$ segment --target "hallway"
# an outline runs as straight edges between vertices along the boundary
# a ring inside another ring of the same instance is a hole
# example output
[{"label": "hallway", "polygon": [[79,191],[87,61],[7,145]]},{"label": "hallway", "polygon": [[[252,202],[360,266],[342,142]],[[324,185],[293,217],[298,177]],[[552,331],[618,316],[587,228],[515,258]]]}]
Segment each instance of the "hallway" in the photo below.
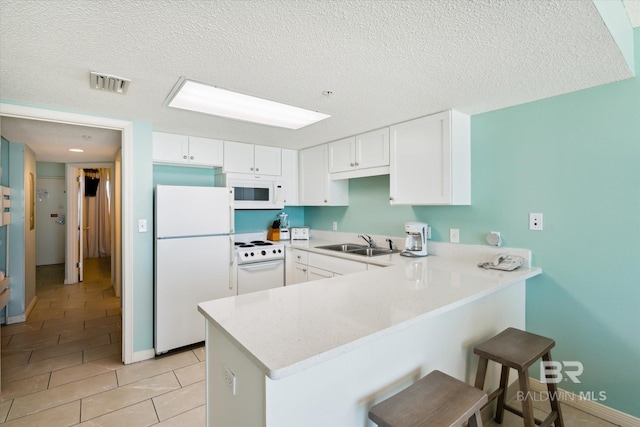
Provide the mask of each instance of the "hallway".
[{"label": "hallway", "polygon": [[64,264],[37,267],[37,303],[26,322],[2,327],[2,391],[0,395],[0,423],[5,422],[7,426],[49,426],[90,425],[94,426],[205,425],[204,390],[204,349],[200,348],[126,366],[121,362],[121,319],[120,298],[115,297],[109,278],[110,258],[85,259],[85,282],[64,286]]}]

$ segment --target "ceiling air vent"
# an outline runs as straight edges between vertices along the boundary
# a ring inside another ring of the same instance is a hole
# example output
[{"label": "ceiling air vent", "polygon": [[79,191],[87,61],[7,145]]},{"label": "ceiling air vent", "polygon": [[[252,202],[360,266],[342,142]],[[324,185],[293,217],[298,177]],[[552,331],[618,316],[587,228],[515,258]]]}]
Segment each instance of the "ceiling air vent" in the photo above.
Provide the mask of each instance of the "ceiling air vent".
[{"label": "ceiling air vent", "polygon": [[111,75],[94,72],[90,72],[90,86],[95,89],[118,93],[122,94],[126,94],[131,81],[127,79]]}]

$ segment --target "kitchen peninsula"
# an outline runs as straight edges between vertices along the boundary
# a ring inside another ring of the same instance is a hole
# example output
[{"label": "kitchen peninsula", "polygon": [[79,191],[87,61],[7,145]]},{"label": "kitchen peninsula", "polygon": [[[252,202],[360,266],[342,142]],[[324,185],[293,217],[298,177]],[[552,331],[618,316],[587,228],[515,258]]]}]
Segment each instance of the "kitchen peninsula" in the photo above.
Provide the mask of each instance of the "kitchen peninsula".
[{"label": "kitchen peninsula", "polygon": [[[372,425],[366,416],[370,407],[435,369],[441,370],[464,381],[473,382],[477,360],[471,353],[474,345],[510,326],[525,329],[525,281],[541,273],[541,269],[524,266],[512,272],[479,269],[476,264],[486,258],[475,259],[472,251],[464,256],[430,256],[423,258],[406,258],[396,254],[377,257],[376,262],[387,267],[202,303],[198,307],[207,320],[207,421],[209,426],[355,426]],[[331,242],[310,242],[299,245],[305,250],[325,254],[329,252],[315,247]],[[487,388],[496,386],[498,372],[490,372]]]}]

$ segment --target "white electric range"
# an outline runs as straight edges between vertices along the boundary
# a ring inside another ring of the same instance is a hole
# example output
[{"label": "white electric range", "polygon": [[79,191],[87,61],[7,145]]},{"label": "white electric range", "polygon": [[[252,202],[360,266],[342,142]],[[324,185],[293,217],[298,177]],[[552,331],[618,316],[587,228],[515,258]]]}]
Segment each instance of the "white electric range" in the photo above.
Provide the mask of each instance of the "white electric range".
[{"label": "white electric range", "polygon": [[250,236],[236,235],[235,247],[237,266],[237,283],[238,295],[242,294],[284,286],[285,280],[284,276],[285,272],[285,248],[283,244],[259,239],[248,240],[253,236]]}]

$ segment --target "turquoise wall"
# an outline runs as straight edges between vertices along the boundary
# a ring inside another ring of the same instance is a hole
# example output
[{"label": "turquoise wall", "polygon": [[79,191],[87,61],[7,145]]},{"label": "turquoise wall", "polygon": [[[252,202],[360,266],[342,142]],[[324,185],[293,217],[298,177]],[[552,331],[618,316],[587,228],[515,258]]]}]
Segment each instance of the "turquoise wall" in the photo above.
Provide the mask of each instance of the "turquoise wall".
[{"label": "turquoise wall", "polygon": [[9,169],[8,173],[11,190],[11,222],[7,227],[9,246],[9,261],[8,272],[11,277],[11,297],[7,307],[9,317],[23,315],[25,311],[25,177],[25,147],[23,143],[9,142]]},{"label": "turquoise wall", "polygon": [[[341,208],[305,208],[305,220],[310,227],[331,230],[331,221],[338,220],[340,231],[387,233],[401,237],[403,222],[419,219],[432,225],[434,241],[448,241],[448,228],[459,228],[461,243],[486,244],[484,237],[491,230],[502,232],[505,246],[531,248],[535,265],[543,268],[543,274],[529,281],[527,287],[526,323],[529,331],[554,338],[553,359],[561,361],[581,361],[584,366],[581,383],[563,382],[560,387],[574,392],[605,391],[606,399],[600,403],[635,416],[640,417],[640,335],[637,330],[640,323],[640,220],[640,77],[472,117],[472,205],[457,207],[392,207],[388,205],[389,186],[388,177],[373,177],[350,181],[350,206]],[[543,212],[544,231],[528,231],[528,212]],[[636,69],[640,69],[640,30],[635,29]]]},{"label": "turquoise wall", "polygon": [[[235,223],[235,233],[259,232],[266,231],[282,211],[286,212],[292,225],[304,225],[304,207],[288,207],[282,210],[236,210],[234,219]],[[174,166],[162,165],[153,165],[153,183],[154,187],[159,184],[164,185],[209,186],[214,186],[215,182],[215,170],[211,168],[198,168]]]},{"label": "turquoise wall", "polygon": [[50,162],[36,162],[36,172],[38,177],[44,177],[48,178],[53,177],[66,177],[66,163]]}]

